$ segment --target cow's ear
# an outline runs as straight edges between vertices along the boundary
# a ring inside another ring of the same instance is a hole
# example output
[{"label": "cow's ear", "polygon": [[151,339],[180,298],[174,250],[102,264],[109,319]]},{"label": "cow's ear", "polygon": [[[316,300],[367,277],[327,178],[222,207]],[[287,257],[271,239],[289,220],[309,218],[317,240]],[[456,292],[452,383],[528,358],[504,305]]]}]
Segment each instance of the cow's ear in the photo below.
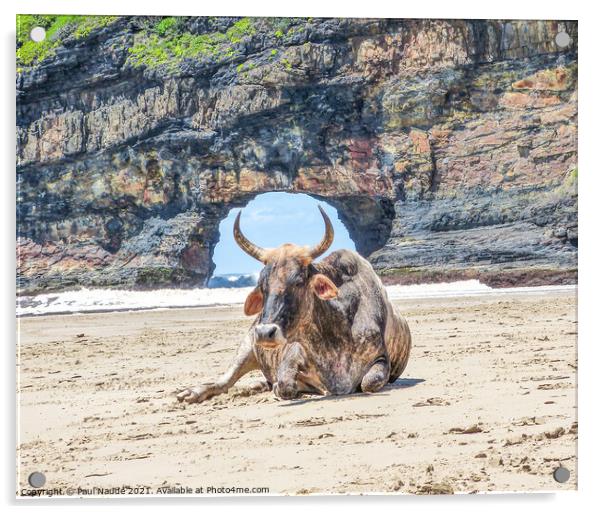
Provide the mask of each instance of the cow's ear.
[{"label": "cow's ear", "polygon": [[244,311],[245,315],[249,316],[257,314],[262,311],[263,305],[263,296],[260,289],[257,287],[247,296],[244,306]]},{"label": "cow's ear", "polygon": [[338,294],[338,289],[334,283],[326,276],[322,274],[317,274],[312,277],[311,282],[311,286],[314,292],[319,299],[325,300],[329,300],[335,298]]}]

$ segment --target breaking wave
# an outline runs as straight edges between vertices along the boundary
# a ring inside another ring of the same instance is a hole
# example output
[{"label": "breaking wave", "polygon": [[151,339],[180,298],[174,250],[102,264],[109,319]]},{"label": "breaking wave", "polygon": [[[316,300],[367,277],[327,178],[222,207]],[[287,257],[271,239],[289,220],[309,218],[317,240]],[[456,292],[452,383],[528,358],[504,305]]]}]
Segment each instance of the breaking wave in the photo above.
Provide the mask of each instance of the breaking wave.
[{"label": "breaking wave", "polygon": [[[253,287],[178,289],[164,289],[148,291],[141,291],[106,289],[84,289],[54,293],[17,297],[16,312],[18,317],[44,315],[160,309],[216,306],[225,305],[242,304]],[[499,289],[494,289],[476,280],[469,280],[447,283],[408,285],[395,285],[386,287],[390,299],[397,300],[405,299],[436,298],[509,294],[516,293],[538,294],[556,291],[576,291],[576,286],[545,286]]]}]

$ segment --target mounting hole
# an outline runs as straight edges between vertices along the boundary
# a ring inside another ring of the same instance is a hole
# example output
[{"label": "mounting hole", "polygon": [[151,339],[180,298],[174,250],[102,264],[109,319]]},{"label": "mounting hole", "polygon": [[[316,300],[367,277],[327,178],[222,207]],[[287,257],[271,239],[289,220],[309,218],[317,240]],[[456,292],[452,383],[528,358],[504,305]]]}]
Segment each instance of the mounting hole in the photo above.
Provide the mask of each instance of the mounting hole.
[{"label": "mounting hole", "polygon": [[555,42],[558,47],[563,48],[567,47],[570,44],[571,40],[570,36],[565,32],[564,31],[558,33],[555,38]]},{"label": "mounting hole", "polygon": [[570,477],[570,473],[568,469],[562,466],[556,468],[553,473],[553,476],[556,481],[560,483],[564,483],[568,481]]},{"label": "mounting hole", "polygon": [[43,487],[46,482],[46,478],[44,474],[40,472],[34,472],[29,475],[28,480],[29,484],[34,488],[39,488]]},{"label": "mounting hole", "polygon": [[30,33],[30,38],[35,42],[40,42],[44,40],[46,36],[46,31],[43,27],[35,26],[37,27],[33,27]]}]

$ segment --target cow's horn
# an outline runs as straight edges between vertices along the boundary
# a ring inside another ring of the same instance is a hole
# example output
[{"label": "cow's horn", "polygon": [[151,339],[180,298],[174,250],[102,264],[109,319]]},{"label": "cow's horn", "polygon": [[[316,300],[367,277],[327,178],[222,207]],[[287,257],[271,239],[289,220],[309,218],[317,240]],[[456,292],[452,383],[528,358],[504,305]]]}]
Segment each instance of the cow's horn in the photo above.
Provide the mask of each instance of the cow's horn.
[{"label": "cow's horn", "polygon": [[313,260],[321,255],[326,252],[332,243],[334,238],[334,232],[332,224],[330,220],[325,212],[320,205],[318,207],[324,220],[325,226],[325,233],[323,238],[321,242],[317,245],[311,249],[310,254]]},{"label": "cow's horn", "polygon": [[240,224],[241,210],[237,216],[234,224],[233,231],[234,238],[239,247],[249,255],[254,258],[261,262],[265,263],[265,250],[248,240],[242,233],[240,229]]}]

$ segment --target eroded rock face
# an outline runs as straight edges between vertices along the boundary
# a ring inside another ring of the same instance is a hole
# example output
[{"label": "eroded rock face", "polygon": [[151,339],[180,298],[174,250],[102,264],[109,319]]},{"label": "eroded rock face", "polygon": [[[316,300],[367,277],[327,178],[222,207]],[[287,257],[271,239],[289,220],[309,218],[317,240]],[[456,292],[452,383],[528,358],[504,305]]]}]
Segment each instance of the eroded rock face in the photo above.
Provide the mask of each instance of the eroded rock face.
[{"label": "eroded rock face", "polygon": [[[563,282],[576,280],[577,232],[577,56],[577,26],[574,22],[496,21],[179,18],[172,32],[158,30],[159,18],[124,17],[83,37],[64,36],[54,55],[19,70],[17,80],[18,285],[22,293],[78,286],[150,287],[206,285],[214,267],[211,259],[221,221],[232,207],[244,206],[257,193],[272,191],[304,192],[325,199],[336,207],[358,249],[390,283],[479,277],[493,284]],[[201,49],[193,57],[152,53],[157,40],[182,45],[182,34]],[[561,29],[569,33],[572,44],[560,50],[553,40]]]}]

